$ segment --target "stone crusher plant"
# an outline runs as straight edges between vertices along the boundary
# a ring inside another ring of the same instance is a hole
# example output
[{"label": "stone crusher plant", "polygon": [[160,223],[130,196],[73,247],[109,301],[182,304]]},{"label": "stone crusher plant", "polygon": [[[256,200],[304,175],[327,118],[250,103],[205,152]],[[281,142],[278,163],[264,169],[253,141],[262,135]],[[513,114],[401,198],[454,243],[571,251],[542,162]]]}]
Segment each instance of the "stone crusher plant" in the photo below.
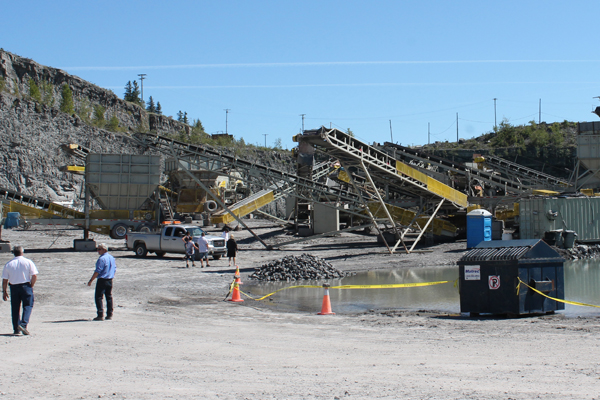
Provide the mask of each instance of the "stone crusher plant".
[{"label": "stone crusher plant", "polygon": [[249,278],[261,281],[285,281],[310,280],[331,279],[344,277],[346,274],[333,267],[330,263],[315,256],[308,254],[303,254],[299,256],[287,256],[280,260],[273,261],[258,268]]}]

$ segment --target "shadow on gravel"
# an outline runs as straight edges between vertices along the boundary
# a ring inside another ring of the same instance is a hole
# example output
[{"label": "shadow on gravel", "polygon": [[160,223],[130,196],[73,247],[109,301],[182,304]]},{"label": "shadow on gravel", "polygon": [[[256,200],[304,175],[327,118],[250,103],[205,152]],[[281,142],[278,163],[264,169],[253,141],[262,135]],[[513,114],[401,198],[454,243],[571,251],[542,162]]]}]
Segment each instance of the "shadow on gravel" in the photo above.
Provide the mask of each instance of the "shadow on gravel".
[{"label": "shadow on gravel", "polygon": [[[277,236],[284,234],[286,230],[282,229],[278,229],[280,230],[276,230],[265,233],[262,233],[259,235],[262,240],[264,240]],[[249,244],[257,242],[257,240],[254,236],[250,236],[250,237],[235,241],[239,244]]]},{"label": "shadow on gravel", "polygon": [[74,252],[73,248],[60,248],[40,249],[29,249],[24,246],[24,252],[29,254],[44,253],[57,253],[70,252]]},{"label": "shadow on gravel", "polygon": [[[234,274],[236,270],[235,268],[228,269],[212,270],[211,271],[210,266],[208,269],[206,268],[203,269],[203,272],[208,273],[212,273],[225,274],[229,273]],[[247,273],[254,272],[256,268],[241,268],[239,269],[240,273]]]},{"label": "shadow on gravel", "polygon": [[77,319],[73,320],[67,320],[49,321],[45,321],[42,323],[64,323],[83,322],[87,322],[92,320],[90,319]]}]

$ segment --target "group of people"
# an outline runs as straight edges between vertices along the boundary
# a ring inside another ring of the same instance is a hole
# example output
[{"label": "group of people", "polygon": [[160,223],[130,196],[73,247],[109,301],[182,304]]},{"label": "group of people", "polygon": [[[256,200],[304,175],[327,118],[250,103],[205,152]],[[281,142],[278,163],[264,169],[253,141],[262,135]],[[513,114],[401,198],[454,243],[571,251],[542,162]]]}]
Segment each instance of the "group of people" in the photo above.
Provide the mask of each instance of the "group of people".
[{"label": "group of people", "polygon": [[[37,281],[38,271],[33,261],[23,256],[24,251],[22,246],[14,246],[13,251],[14,258],[5,265],[2,272],[2,287],[3,301],[11,300],[11,310],[13,330],[13,335],[29,335],[28,326],[34,303],[34,294],[33,289]],[[109,253],[106,244],[102,243],[97,246],[98,257],[93,275],[87,283],[89,287],[96,279],[95,302],[97,310],[97,316],[92,320],[97,321],[111,320],[113,316],[113,300],[112,293],[113,281],[116,270],[116,262],[114,257]],[[208,242],[203,231],[201,236],[196,243],[189,233],[183,237],[186,253],[185,258],[188,269],[190,258],[194,268],[195,252],[199,251],[201,268],[205,259],[208,268]],[[226,228],[222,235],[226,241],[227,253],[229,260],[229,266],[236,265],[236,258],[238,247],[232,234]],[[104,311],[103,302],[106,298],[106,315]]]},{"label": "group of people", "polygon": [[[11,300],[11,312],[14,335],[29,335],[28,326],[34,303],[34,294],[33,289],[37,281],[38,271],[33,261],[23,256],[24,251],[22,246],[14,246],[13,251],[14,258],[5,265],[2,272],[2,283],[3,301]],[[86,285],[91,286],[96,278],[95,300],[97,311],[97,316],[94,321],[112,320],[113,312],[112,283],[116,270],[116,263],[114,257],[108,253],[108,247],[103,243],[96,246],[99,255],[93,275]],[[106,298],[106,318],[104,314],[103,299]]]},{"label": "group of people", "polygon": [[[209,244],[204,232],[201,233],[201,236],[196,243],[188,231],[185,236],[181,238],[184,242],[185,250],[185,254],[184,258],[186,262],[186,268],[189,268],[189,260],[192,260],[192,267],[195,267],[195,259],[199,258],[201,267],[204,268],[204,261],[206,261],[206,267],[210,267],[208,260],[208,246]],[[234,266],[237,266],[236,262],[236,258],[238,250],[237,242],[236,242],[232,233],[231,235],[226,227],[223,231],[222,236],[226,242],[227,256],[229,259],[229,266],[231,266],[233,261]],[[194,255],[198,251],[199,257]]]}]

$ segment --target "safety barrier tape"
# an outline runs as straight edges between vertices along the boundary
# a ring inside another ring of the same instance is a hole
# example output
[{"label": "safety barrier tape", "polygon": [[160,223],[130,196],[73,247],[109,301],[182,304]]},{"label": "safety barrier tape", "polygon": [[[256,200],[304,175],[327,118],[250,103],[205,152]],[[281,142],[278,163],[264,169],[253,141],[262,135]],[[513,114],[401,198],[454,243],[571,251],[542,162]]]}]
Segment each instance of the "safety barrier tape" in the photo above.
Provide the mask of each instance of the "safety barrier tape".
[{"label": "safety barrier tape", "polygon": [[600,306],[585,303],[566,300],[554,298],[530,286],[519,278],[516,278],[519,280],[519,284],[517,286],[517,296],[519,293],[521,283],[522,284],[533,291],[545,297],[558,302],[568,304],[574,305],[591,307],[600,308]]},{"label": "safety barrier tape", "polygon": [[[448,283],[453,281],[437,281],[435,282],[407,283],[399,284],[366,285],[353,285],[331,286],[326,289],[339,289],[343,290],[352,289],[384,289],[395,288],[416,287],[420,287],[429,286]],[[321,285],[297,285],[282,288],[263,296],[259,298],[255,298],[245,293],[240,290],[240,293],[243,294],[249,298],[254,300],[259,301],[263,300],[281,291],[290,289],[299,288],[314,288],[321,289],[325,287]]]}]

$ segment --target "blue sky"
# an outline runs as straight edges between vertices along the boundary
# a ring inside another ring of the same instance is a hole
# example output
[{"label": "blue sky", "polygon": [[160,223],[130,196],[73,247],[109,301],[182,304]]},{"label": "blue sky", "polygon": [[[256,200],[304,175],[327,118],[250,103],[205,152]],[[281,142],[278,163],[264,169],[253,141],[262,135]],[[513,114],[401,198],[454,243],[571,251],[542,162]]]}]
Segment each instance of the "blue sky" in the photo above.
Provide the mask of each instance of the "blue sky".
[{"label": "blue sky", "polygon": [[368,142],[391,140],[406,145],[428,143],[428,123],[432,141],[457,140],[456,113],[460,138],[473,138],[493,129],[495,118],[519,125],[538,118],[541,98],[541,121],[597,121],[591,110],[600,103],[594,96],[600,96],[600,56],[597,51],[600,2],[592,1],[345,1],[99,1],[28,1],[27,11],[20,2],[5,2],[2,6],[3,22],[0,46],[10,52],[71,73],[123,96],[125,84],[145,72],[144,97],[160,101],[164,114],[175,116],[179,110],[186,111],[190,119],[200,119],[208,133],[225,132],[227,108],[227,132],[250,143],[272,146],[279,137],[286,148],[294,147],[291,137],[301,130],[303,113],[305,129],[327,126],[352,130],[358,138]]}]

